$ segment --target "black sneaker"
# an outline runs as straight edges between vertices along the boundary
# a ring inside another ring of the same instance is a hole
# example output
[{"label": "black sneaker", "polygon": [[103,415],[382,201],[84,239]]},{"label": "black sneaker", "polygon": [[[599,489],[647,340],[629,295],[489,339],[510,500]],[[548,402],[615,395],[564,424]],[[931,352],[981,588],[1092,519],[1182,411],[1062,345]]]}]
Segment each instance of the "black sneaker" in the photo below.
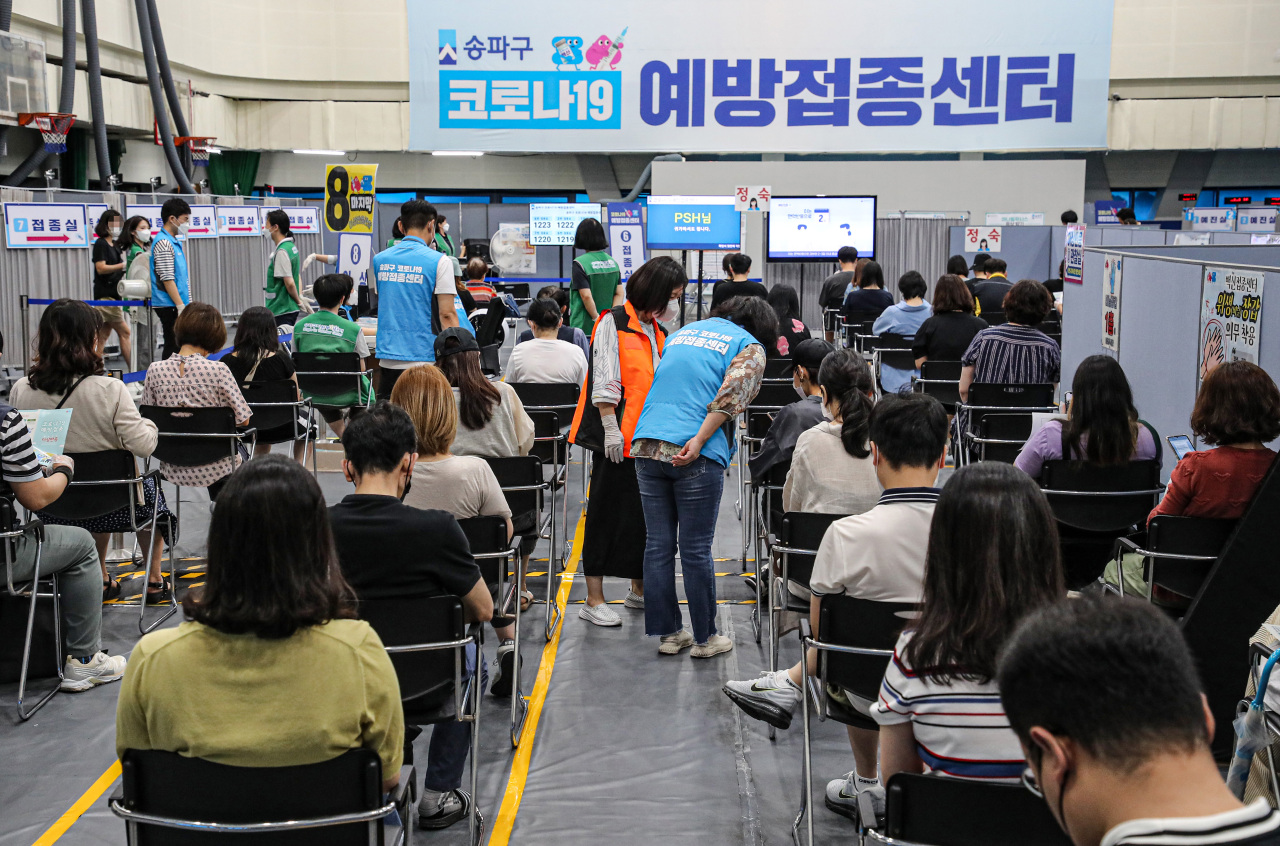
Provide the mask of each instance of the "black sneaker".
[{"label": "black sneaker", "polygon": [[490,685],[490,694],[496,697],[510,696],[516,673],[516,662],[517,656],[515,640],[504,640],[498,648],[494,676]]},{"label": "black sneaker", "polygon": [[[468,816],[471,806],[471,797],[464,791],[457,789],[428,799],[425,795],[418,803],[418,826],[423,829],[436,830],[449,827]],[[428,807],[428,803],[434,807]]]}]

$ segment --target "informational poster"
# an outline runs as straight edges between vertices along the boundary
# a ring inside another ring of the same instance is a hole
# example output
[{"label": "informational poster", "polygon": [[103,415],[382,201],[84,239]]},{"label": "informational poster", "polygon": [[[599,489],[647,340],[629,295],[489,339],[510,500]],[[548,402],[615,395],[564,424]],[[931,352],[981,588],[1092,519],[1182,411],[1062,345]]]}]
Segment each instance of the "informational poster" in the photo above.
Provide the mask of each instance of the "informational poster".
[{"label": "informational poster", "polygon": [[1099,201],[1095,203],[1094,208],[1095,224],[1119,224],[1119,220],[1116,213],[1120,208],[1125,208],[1127,204],[1121,201],[1112,200],[1110,201]]},{"label": "informational poster", "polygon": [[998,226],[987,226],[975,227],[965,227],[964,251],[968,253],[999,253],[1002,236],[1002,228]]},{"label": "informational poster", "polygon": [[32,435],[32,442],[42,463],[45,458],[63,453],[73,411],[71,408],[54,409],[22,410],[20,412]]},{"label": "informational poster", "polygon": [[1196,245],[1206,245],[1210,244],[1210,232],[1177,232],[1174,236],[1173,246]]},{"label": "informational poster", "polygon": [[260,211],[260,223],[265,226],[266,214],[281,207],[285,211],[289,218],[291,232],[295,234],[311,234],[320,233],[319,210],[308,206],[280,207],[272,206],[261,206]]},{"label": "informational poster", "polygon": [[344,164],[326,165],[324,219],[326,228],[331,232],[372,233],[374,220],[376,164]]},{"label": "informational poster", "polygon": [[[575,0],[494,1],[468,4],[408,3],[411,151],[573,152],[581,150],[723,152],[758,151],[844,153],[1013,149],[1105,148],[1114,0],[1076,0],[1067,15],[1045,15],[1039,4],[1002,0],[960,4],[940,0],[888,3],[877,0],[809,0],[786,11],[770,0],[740,0],[732,4],[678,0],[620,0],[585,5]],[[875,37],[844,37],[854,32]]]},{"label": "informational poster", "polygon": [[1237,361],[1258,362],[1258,356],[1263,300],[1264,272],[1211,266],[1205,266],[1203,279],[1200,331],[1200,379],[1224,362]]},{"label": "informational poster", "polygon": [[85,204],[23,203],[3,203],[7,244],[9,248],[83,248],[89,245],[89,228],[86,218]]},{"label": "informational poster", "polygon": [[217,207],[213,205],[192,205],[191,210],[190,226],[187,233],[189,238],[197,239],[218,237],[217,212]]},{"label": "informational poster", "polygon": [[575,241],[577,228],[584,219],[601,219],[601,206],[597,203],[533,203],[529,206],[531,241],[535,246],[572,245]]},{"label": "informational poster", "polygon": [[1241,208],[1237,210],[1236,231],[1241,232],[1276,232],[1277,209],[1273,208]]},{"label": "informational poster", "polygon": [[1275,245],[1280,244],[1280,233],[1260,234],[1255,233],[1251,235],[1250,242],[1251,245]]},{"label": "informational poster", "polygon": [[163,224],[161,217],[162,204],[130,204],[127,208],[127,217],[140,216],[145,218],[150,222],[151,230],[153,234],[161,228]]},{"label": "informational poster", "polygon": [[216,206],[218,235],[224,237],[260,237],[261,229],[259,218],[259,211],[257,206],[227,206]]},{"label": "informational poster", "polygon": [[1085,226],[1080,224],[1072,224],[1067,227],[1065,238],[1063,281],[1067,283],[1078,284],[1083,284],[1084,256]]},{"label": "informational poster", "polygon": [[[372,234],[341,233],[339,237],[337,272],[350,275],[358,286],[367,285],[372,251]],[[352,296],[356,296],[354,290]]]},{"label": "informational poster", "polygon": [[771,186],[758,186],[737,186],[734,193],[735,209],[740,212],[749,211],[755,211],[766,212],[770,210],[770,200],[772,195]]},{"label": "informational poster", "polygon": [[1118,354],[1120,344],[1122,280],[1122,257],[1111,254],[1104,254],[1103,300],[1102,307],[1102,348]]},{"label": "informational poster", "polygon": [[90,244],[96,243],[98,237],[95,230],[101,215],[107,211],[109,207],[107,204],[86,204],[86,224],[89,230]]},{"label": "informational poster", "polygon": [[1194,231],[1234,231],[1237,211],[1235,208],[1201,208],[1197,207],[1183,209],[1183,218],[1184,224],[1190,224],[1190,229]]},{"label": "informational poster", "polygon": [[1019,212],[1015,213],[988,212],[985,216],[985,223],[989,226],[1017,226],[1044,225],[1045,221],[1044,213]]},{"label": "informational poster", "polygon": [[608,235],[610,253],[619,264],[624,283],[645,261],[645,242],[642,213],[642,206],[638,203],[611,203],[607,205]]}]

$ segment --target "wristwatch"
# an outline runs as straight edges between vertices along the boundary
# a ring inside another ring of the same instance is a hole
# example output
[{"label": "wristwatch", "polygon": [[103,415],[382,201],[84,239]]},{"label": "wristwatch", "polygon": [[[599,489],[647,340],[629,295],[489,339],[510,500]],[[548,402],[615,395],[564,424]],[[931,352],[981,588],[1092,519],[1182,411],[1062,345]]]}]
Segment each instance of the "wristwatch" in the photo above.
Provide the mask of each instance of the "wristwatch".
[{"label": "wristwatch", "polygon": [[67,477],[69,484],[73,479],[73,471],[69,466],[62,464],[54,466],[50,472],[50,476],[61,473]]}]

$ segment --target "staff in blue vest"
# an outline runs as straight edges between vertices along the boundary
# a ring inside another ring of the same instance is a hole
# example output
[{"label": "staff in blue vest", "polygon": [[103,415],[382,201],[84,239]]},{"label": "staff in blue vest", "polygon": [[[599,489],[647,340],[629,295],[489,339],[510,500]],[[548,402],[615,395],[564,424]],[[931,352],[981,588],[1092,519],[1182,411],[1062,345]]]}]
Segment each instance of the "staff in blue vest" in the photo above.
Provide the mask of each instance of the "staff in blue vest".
[{"label": "staff in blue vest", "polygon": [[188,266],[181,238],[185,239],[190,222],[191,210],[187,202],[179,198],[171,198],[162,205],[161,212],[162,227],[155,232],[150,255],[151,296],[152,308],[162,327],[163,339],[163,358],[167,358],[177,353],[178,349],[174,327],[179,314],[191,302]]},{"label": "staff in blue vest", "polygon": [[[764,372],[766,351],[774,346],[778,331],[777,316],[765,300],[755,297],[734,297],[718,305],[709,319],[687,325],[668,338],[633,436],[632,448],[647,530],[644,563],[646,634],[660,637],[659,654],[672,655],[692,646],[692,657],[707,658],[733,649],[733,641],[716,631],[716,593],[712,546],[726,470],[735,450],[734,426],[738,417],[758,392]],[[693,633],[684,629],[675,584],[675,556],[678,544]]]},{"label": "staff in blue vest", "polygon": [[446,328],[460,326],[474,334],[474,330],[464,312],[453,274],[453,264],[449,257],[429,247],[435,236],[436,209],[425,201],[411,200],[401,205],[400,221],[406,237],[373,257],[370,270],[379,300],[378,327],[376,345],[380,371],[378,398],[389,399],[395,383],[405,370],[420,364],[435,362],[434,342],[437,335]]}]

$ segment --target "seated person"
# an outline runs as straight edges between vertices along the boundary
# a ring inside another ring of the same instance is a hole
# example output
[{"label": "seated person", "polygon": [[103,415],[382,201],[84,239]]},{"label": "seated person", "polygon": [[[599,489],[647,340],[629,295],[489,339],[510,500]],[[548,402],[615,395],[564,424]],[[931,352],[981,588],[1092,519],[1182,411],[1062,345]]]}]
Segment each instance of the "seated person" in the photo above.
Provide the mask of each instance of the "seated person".
[{"label": "seated person", "polygon": [[[1002,258],[988,258],[984,263],[985,279],[978,280],[971,289],[977,304],[977,315],[997,315],[1004,312],[1004,298],[1013,285],[1006,276],[1007,264]],[[989,317],[987,322],[994,322]]]},{"label": "seated person", "polygon": [[768,291],[763,284],[748,279],[752,261],[751,256],[738,252],[727,256],[727,260],[730,278],[714,285],[710,308],[713,312],[720,304],[736,297],[744,296],[768,299]]},{"label": "seated person", "polygon": [[775,312],[779,326],[778,338],[773,348],[767,351],[768,358],[791,357],[796,347],[804,341],[813,337],[801,318],[799,299],[797,292],[793,286],[779,283],[771,288],[766,299]]},{"label": "seated person", "polygon": [[488,305],[489,301],[499,296],[497,290],[490,284],[484,281],[489,271],[489,265],[484,259],[477,256],[469,259],[464,269],[464,287],[471,295],[475,306]]},{"label": "seated person", "polygon": [[1214,844],[1218,846],[1277,846],[1280,842],[1280,816],[1263,798],[1244,806],[1227,787],[1209,747],[1215,728],[1193,658],[1177,625],[1158,609],[1132,599],[1120,602],[1091,597],[1061,602],[1023,620],[1008,641],[998,663],[997,680],[1004,708],[1029,764],[1022,780],[1044,803],[1076,846],[1138,846],[1142,844]]},{"label": "seated person", "polygon": [[[880,777],[886,783],[895,773],[931,771],[944,776],[1016,785],[1025,766],[1020,746],[1005,717],[995,679],[998,654],[1018,621],[1066,597],[1055,519],[1044,495],[1030,479],[1005,463],[982,462],[959,469],[942,490],[932,519],[920,614],[900,636],[871,714],[879,725]],[[827,806],[838,813],[857,818],[855,772],[827,785]]]},{"label": "seated person", "polygon": [[961,358],[962,368],[959,392],[962,399],[967,402],[971,383],[1028,384],[1058,383],[1060,377],[1061,353],[1058,345],[1037,328],[1051,308],[1052,298],[1042,284],[1033,280],[1022,280],[1010,289],[1003,303],[1007,320],[1005,324],[990,327],[979,332]]},{"label": "seated person", "polygon": [[[568,291],[558,285],[548,285],[539,290],[537,294],[537,299],[552,299],[560,309],[562,321],[556,335],[556,339],[573,343],[582,349],[584,356],[590,358],[590,347],[588,337],[581,329],[569,325],[567,321],[570,310],[570,299]],[[534,336],[533,330],[529,328],[521,332],[516,341],[516,345],[532,340]]]},{"label": "seated person", "polygon": [[[221,349],[226,339],[226,327],[218,310],[210,304],[194,302],[184,308],[175,325],[176,341],[180,348],[176,355],[152,364],[147,373],[140,404],[164,407],[230,407],[237,426],[248,426],[251,412],[230,369],[221,362],[208,360],[209,355]],[[248,455],[239,455],[196,467],[181,467],[159,462],[163,477],[178,486],[207,488],[211,500],[215,500],[226,481]]]},{"label": "seated person", "polygon": [[[317,279],[313,286],[313,295],[319,306],[319,310],[299,320],[294,326],[293,339],[293,351],[300,353],[355,353],[359,359],[360,371],[365,371],[365,359],[372,355],[367,340],[359,324],[340,316],[339,309],[349,297],[355,281],[347,274],[326,274]],[[339,438],[343,433],[347,417],[353,418],[364,410],[372,394],[369,378],[366,374],[360,378],[360,389],[335,397],[322,397],[312,396],[315,406],[326,423]]]},{"label": "seated person", "polygon": [[328,761],[353,748],[372,748],[381,758],[384,791],[396,786],[403,757],[404,725],[397,675],[380,639],[368,624],[356,618],[355,595],[340,571],[321,488],[308,471],[284,457],[275,455],[251,462],[232,476],[210,522],[206,585],[197,597],[189,593],[184,601],[185,622],[147,634],[136,644],[117,707],[116,748],[121,756],[128,749],[170,751],[231,766],[280,768]]},{"label": "seated person", "polygon": [[570,383],[580,386],[586,378],[587,359],[575,344],[558,339],[557,334],[562,324],[562,316],[559,306],[552,299],[536,299],[528,307],[527,320],[536,337],[532,340],[515,346],[510,354],[504,381],[516,383]]},{"label": "seated person", "polygon": [[[1264,444],[1280,436],[1280,391],[1268,373],[1253,363],[1238,361],[1221,364],[1204,376],[1191,417],[1192,432],[1212,448],[1188,453],[1174,466],[1164,495],[1147,519],[1162,515],[1228,519],[1241,518],[1277,455]],[[1145,596],[1147,592],[1142,556],[1126,553],[1121,564],[1125,595]],[[1172,592],[1162,592],[1153,597],[1164,606],[1185,607],[1189,599]],[[1103,577],[1109,584],[1119,584],[1114,561],[1110,563]]]},{"label": "seated person", "polygon": [[[156,423],[142,418],[123,381],[102,375],[103,361],[100,351],[101,316],[98,310],[77,300],[61,299],[45,309],[39,323],[36,353],[28,373],[11,388],[9,402],[22,410],[72,408],[64,449],[74,454],[126,450],[139,457],[147,457],[155,450],[158,439]],[[120,583],[109,576],[104,559],[112,533],[132,531],[128,505],[112,513],[87,520],[66,520],[40,511],[38,515],[46,525],[78,526],[92,532],[101,568],[104,601],[120,596]],[[148,603],[167,600],[172,585],[161,576],[164,543],[157,541],[149,559]],[[157,507],[161,518],[172,518],[163,495],[152,480],[145,481],[135,512],[140,522]],[[152,542],[150,531],[138,532],[139,544],[145,555]],[[171,544],[177,539],[168,537],[168,522],[161,521],[161,535]]]},{"label": "seated person", "polygon": [[853,283],[855,267],[858,257],[858,250],[851,246],[844,246],[837,251],[837,261],[840,269],[826,278],[822,284],[819,295],[819,302],[823,310],[824,319],[825,339],[833,343],[837,322],[831,312],[840,310],[844,300]]},{"label": "seated person", "polygon": [[797,439],[805,432],[825,420],[821,392],[818,382],[818,374],[822,363],[834,350],[833,344],[817,339],[807,339],[799,343],[792,351],[793,367],[792,376],[793,386],[803,398],[780,409],[775,413],[768,430],[758,449],[748,461],[753,481],[760,482],[773,467],[791,461]]},{"label": "seated person", "polygon": [[[418,509],[402,503],[417,458],[416,432],[407,412],[384,401],[351,422],[343,434],[344,474],[356,490],[328,509],[340,567],[359,600],[417,596],[453,596],[461,599],[468,623],[492,618],[493,602],[456,518],[444,511]],[[471,722],[453,721],[433,726],[418,823],[426,829],[446,828],[466,816],[473,798],[459,789],[470,745]],[[467,645],[463,678],[474,672],[477,659],[476,644]],[[409,743],[420,731],[416,726],[405,729]],[[420,554],[405,556],[403,550],[417,550]]]},{"label": "seated person", "polygon": [[[274,315],[266,307],[256,306],[245,310],[237,322],[236,333],[232,351],[222,359],[243,391],[253,384],[292,381],[295,401],[302,398],[297,386],[296,370],[287,348],[280,343]],[[300,408],[298,424],[284,424],[268,429],[259,429],[253,457],[265,456],[271,452],[272,442],[293,441],[293,458],[304,464],[308,430],[311,426],[311,420]],[[295,433],[300,436],[293,440]]]},{"label": "seated person", "polygon": [[[924,298],[927,291],[927,284],[921,274],[915,271],[909,271],[900,278],[899,286],[902,302],[887,307],[874,322],[872,332],[877,336],[887,333],[897,334],[910,341],[930,315],[931,306]],[[918,369],[902,369],[880,364],[880,380],[884,393],[896,393],[911,389],[912,378],[920,375]]]},{"label": "seated person", "polygon": [[878,262],[868,261],[857,278],[858,286],[847,294],[842,307],[842,317],[845,323],[852,324],[875,321],[885,309],[893,305],[893,295],[884,289],[884,281],[883,272]]},{"label": "seated person", "polygon": [[502,382],[490,382],[481,372],[479,347],[474,337],[464,330],[446,329],[437,336],[434,343],[436,365],[449,381],[458,404],[460,424],[453,447],[454,454],[502,457],[528,454],[533,444],[534,426],[513,388]]},{"label": "seated person", "polygon": [[[922,393],[885,396],[872,412],[869,435],[875,472],[884,490],[878,505],[865,513],[836,520],[827,531],[817,553],[811,581],[811,623],[817,633],[822,595],[841,594],[882,602],[917,603],[921,600],[931,521],[940,491],[934,486],[945,458],[947,415],[939,401]],[[781,729],[787,729],[802,691],[803,673],[817,675],[817,654],[811,651],[809,667],[797,665],[749,680],[728,682],[722,690],[748,714]],[[847,727],[855,761],[855,774],[845,781],[854,793],[880,787],[877,775],[878,736],[874,730]],[[829,694],[868,717],[874,702],[829,689]]]},{"label": "seated person", "polygon": [[1014,464],[1034,479],[1040,479],[1045,462],[1070,457],[1100,467],[1121,465],[1131,461],[1154,460],[1160,465],[1163,454],[1150,429],[1139,421],[1138,411],[1133,404],[1132,391],[1121,365],[1111,356],[1095,355],[1085,359],[1077,369],[1072,382],[1072,397],[1067,421],[1050,419],[1026,441]]},{"label": "seated person", "polygon": [[[405,371],[392,393],[392,402],[406,411],[413,422],[418,440],[418,456],[404,503],[415,508],[447,511],[459,520],[480,516],[501,516],[506,521],[508,541],[514,536],[512,513],[493,470],[484,459],[476,456],[451,454],[450,449],[458,429],[458,407],[447,379],[436,366],[420,365]],[[514,674],[515,646],[513,624],[494,628],[501,640],[498,650],[498,671],[489,690],[496,696],[509,695]],[[536,538],[521,541],[524,554],[519,584],[522,589],[527,560],[536,543]],[[533,599],[532,593],[522,590],[521,605],[523,611]],[[525,525],[529,522],[528,515],[521,515]]]},{"label": "seated person", "polygon": [[960,275],[948,274],[940,278],[935,287],[932,314],[923,322],[914,335],[913,352],[917,369],[927,360],[959,362],[976,335],[988,326],[987,322],[974,315],[975,304],[972,296]]}]

